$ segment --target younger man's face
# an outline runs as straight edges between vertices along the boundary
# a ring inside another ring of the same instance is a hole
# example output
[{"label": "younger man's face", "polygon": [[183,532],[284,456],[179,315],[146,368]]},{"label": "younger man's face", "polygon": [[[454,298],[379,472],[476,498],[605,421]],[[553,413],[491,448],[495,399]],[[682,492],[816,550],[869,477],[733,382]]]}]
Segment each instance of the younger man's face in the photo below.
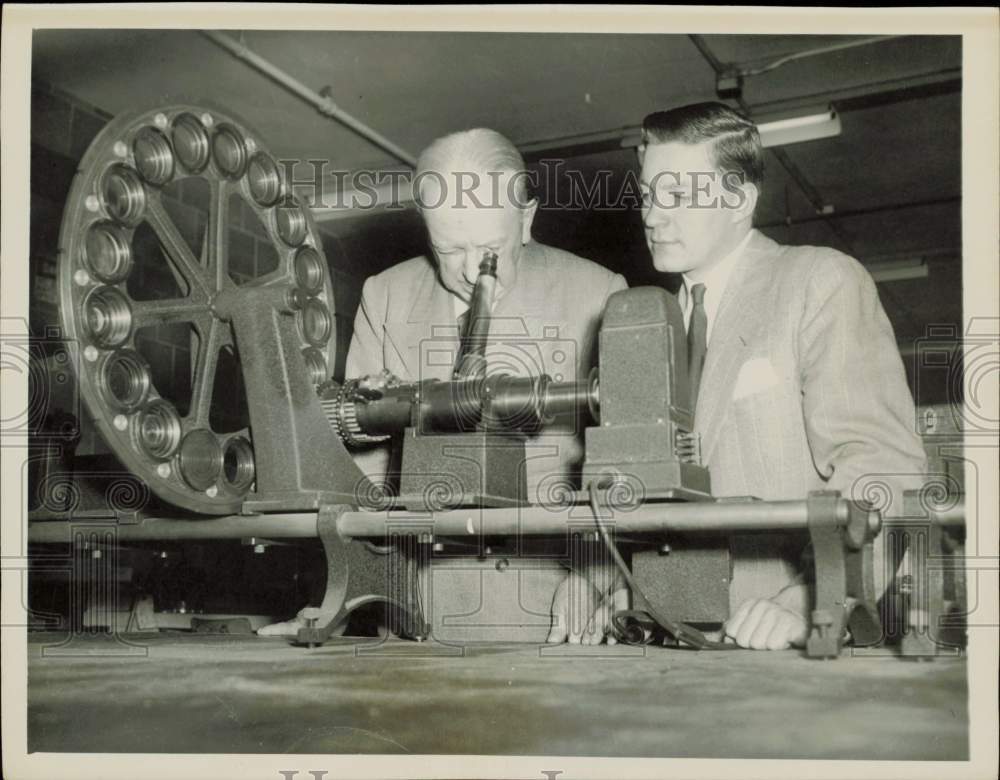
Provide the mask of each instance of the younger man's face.
[{"label": "younger man's face", "polygon": [[736,186],[738,179],[732,174],[727,178],[716,169],[711,140],[696,145],[677,142],[654,143],[647,146],[643,155],[640,182],[643,199],[642,213],[646,238],[655,268],[662,272],[687,273],[707,268],[726,255],[738,239],[744,218],[735,207],[744,195]]}]

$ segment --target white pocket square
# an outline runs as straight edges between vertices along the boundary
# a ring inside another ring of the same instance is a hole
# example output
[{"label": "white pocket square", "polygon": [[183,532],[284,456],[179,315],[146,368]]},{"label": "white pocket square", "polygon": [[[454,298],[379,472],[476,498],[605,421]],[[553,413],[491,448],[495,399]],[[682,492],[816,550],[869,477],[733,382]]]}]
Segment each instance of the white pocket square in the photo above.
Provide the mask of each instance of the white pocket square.
[{"label": "white pocket square", "polygon": [[735,384],[732,399],[736,400],[760,392],[778,384],[778,377],[770,360],[766,358],[755,358],[745,362],[741,367]]}]

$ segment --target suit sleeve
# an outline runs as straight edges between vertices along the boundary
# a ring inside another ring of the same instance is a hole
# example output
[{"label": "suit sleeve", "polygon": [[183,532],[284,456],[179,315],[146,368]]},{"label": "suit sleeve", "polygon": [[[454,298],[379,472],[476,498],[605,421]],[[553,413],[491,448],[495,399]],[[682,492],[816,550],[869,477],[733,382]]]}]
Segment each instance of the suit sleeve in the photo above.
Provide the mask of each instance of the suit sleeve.
[{"label": "suit sleeve", "polygon": [[604,302],[606,304],[609,297],[614,293],[628,288],[628,285],[624,277],[620,274],[617,273],[612,276]]},{"label": "suit sleeve", "polygon": [[586,351],[582,353],[580,364],[579,378],[586,378],[591,367],[599,365],[599,341],[600,329],[603,317],[603,313],[609,298],[615,293],[628,288],[627,282],[621,274],[607,274],[608,279],[599,307],[591,316],[586,332],[586,337],[584,342],[587,346]]},{"label": "suit sleeve", "polygon": [[831,488],[854,500],[869,500],[888,516],[902,515],[902,491],[921,487],[926,474],[926,456],[915,430],[915,410],[892,328],[880,303],[873,279],[859,263],[845,255],[824,253],[815,264],[809,283],[799,342],[804,423],[815,466]]},{"label": "suit sleeve", "polygon": [[387,307],[386,294],[376,277],[369,277],[364,283],[360,303],[355,316],[353,332],[346,360],[345,378],[354,378],[381,371],[383,367],[383,359],[384,325]]},{"label": "suit sleeve", "polygon": [[[868,500],[887,518],[903,514],[903,491],[922,487],[926,472],[926,456],[915,430],[915,411],[891,325],[880,303],[874,282],[866,270],[852,258],[838,254],[821,258],[810,279],[799,346],[804,422],[816,469],[828,480],[828,487],[853,500]],[[880,600],[902,563],[886,546],[884,532],[873,543],[875,597]]]},{"label": "suit sleeve", "polygon": [[[384,326],[387,310],[387,290],[377,277],[369,277],[364,284],[360,303],[355,318],[353,332],[346,360],[345,380],[380,372],[384,369],[383,347],[384,343]],[[364,448],[349,449],[360,470],[375,483],[381,483],[386,479],[390,457],[390,445],[386,443]]]}]

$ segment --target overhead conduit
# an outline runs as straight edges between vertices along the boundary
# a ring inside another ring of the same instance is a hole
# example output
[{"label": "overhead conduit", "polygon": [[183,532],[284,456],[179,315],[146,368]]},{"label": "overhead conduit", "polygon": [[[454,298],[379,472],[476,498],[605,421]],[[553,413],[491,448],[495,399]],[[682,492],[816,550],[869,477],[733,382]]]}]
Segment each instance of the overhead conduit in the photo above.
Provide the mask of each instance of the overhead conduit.
[{"label": "overhead conduit", "polygon": [[332,99],[313,90],[249,48],[244,44],[222,33],[211,31],[202,31],[203,35],[218,45],[314,107],[322,114],[339,122],[359,135],[411,167],[416,167],[416,157],[338,106]]}]

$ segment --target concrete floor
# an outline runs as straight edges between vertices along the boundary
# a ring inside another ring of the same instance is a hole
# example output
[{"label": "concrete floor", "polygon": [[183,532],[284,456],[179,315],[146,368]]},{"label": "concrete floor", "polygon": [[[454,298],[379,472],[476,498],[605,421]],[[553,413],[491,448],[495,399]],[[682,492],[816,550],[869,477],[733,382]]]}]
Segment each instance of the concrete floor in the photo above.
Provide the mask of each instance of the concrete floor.
[{"label": "concrete floor", "polygon": [[293,647],[279,639],[178,634],[131,635],[132,649],[108,639],[90,638],[59,647],[56,635],[32,634],[29,646],[28,751],[245,753],[438,753],[606,756],[960,760],[968,758],[966,664],[960,657],[918,663],[880,654],[816,661],[795,652],[698,652],[667,649],[510,645],[451,647],[395,641],[362,649],[346,639],[311,650]]}]

